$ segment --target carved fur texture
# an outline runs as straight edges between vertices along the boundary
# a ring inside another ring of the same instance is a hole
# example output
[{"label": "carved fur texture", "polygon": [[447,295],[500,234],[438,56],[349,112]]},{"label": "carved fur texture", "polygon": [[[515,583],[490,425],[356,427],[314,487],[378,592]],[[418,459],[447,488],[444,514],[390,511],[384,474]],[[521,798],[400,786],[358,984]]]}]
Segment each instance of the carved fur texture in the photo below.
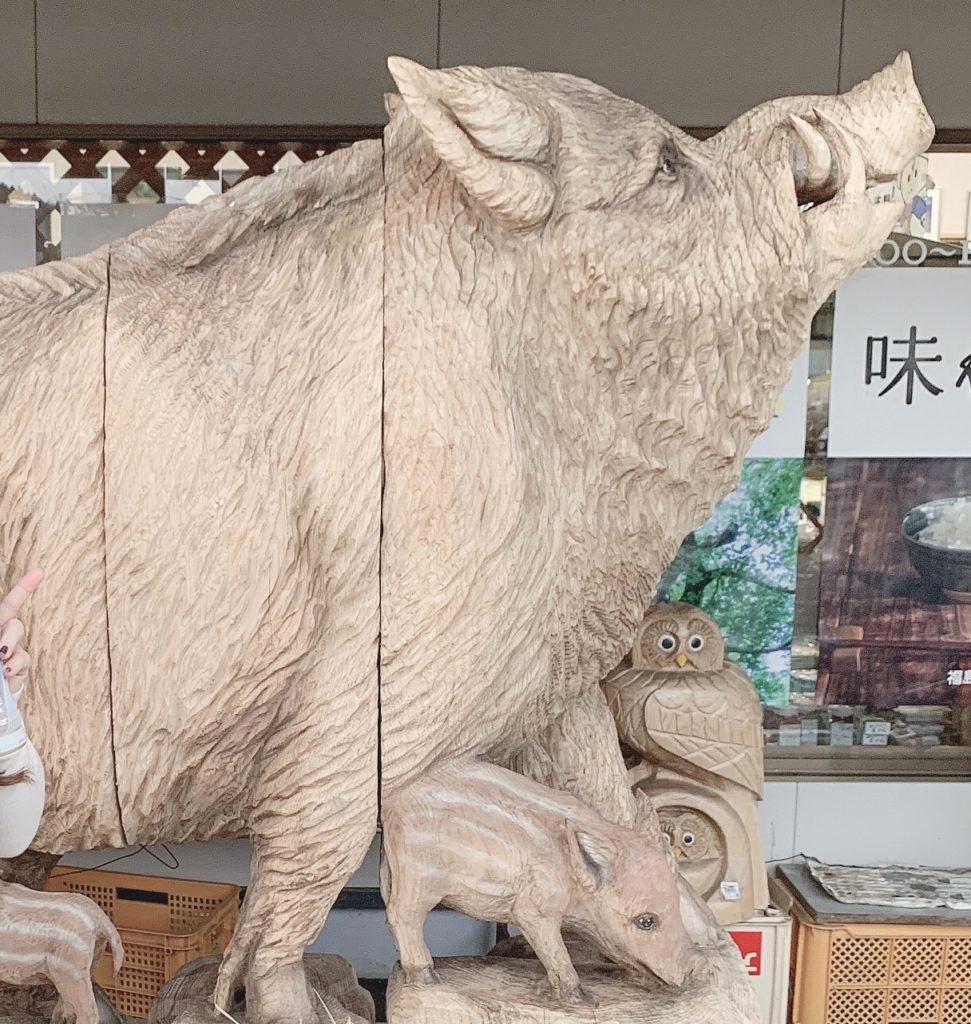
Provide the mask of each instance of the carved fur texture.
[{"label": "carved fur texture", "polygon": [[[223,1006],[244,974],[254,1020],[313,1019],[301,955],[371,841],[381,785],[389,795],[439,761],[472,752],[534,765],[583,745],[556,723],[620,661],[678,543],[735,484],[747,445],[767,424],[818,303],[876,250],[900,211],[869,204],[864,189],[927,147],[932,128],[905,58],[841,98],[800,97],[760,107],[706,143],[691,139],[644,108],[570,75],[475,67],[432,71],[397,58],[391,64],[402,94],[384,138],[235,189],[88,256],[0,278],[0,545],[11,577],[41,561],[50,577],[26,615],[36,667],[24,714],[50,778],[49,805],[37,844],[45,850],[252,834],[252,885],[215,993]],[[548,766],[567,788],[607,797],[623,815],[623,764],[600,742],[601,766],[576,773]],[[810,182],[817,205],[800,209],[798,182]]]}]

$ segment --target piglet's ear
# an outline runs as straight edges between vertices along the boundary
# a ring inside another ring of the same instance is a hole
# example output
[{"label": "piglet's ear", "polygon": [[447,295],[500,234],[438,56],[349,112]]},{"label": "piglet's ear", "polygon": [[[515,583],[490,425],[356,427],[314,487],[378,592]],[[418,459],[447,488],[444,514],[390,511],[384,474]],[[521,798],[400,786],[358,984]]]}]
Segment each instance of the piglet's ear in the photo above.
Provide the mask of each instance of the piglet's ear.
[{"label": "piglet's ear", "polygon": [[566,827],[568,850],[571,867],[578,882],[588,891],[595,891],[604,887],[610,880],[617,857],[617,852],[613,843],[603,837],[595,836],[576,827],[567,820]]},{"label": "piglet's ear", "polygon": [[498,84],[485,70],[473,66],[433,71],[403,57],[390,57],[387,63],[405,104],[421,126],[438,156],[446,163],[473,199],[508,231],[525,231],[546,222],[556,193],[550,175],[544,166],[550,157],[551,131],[549,117],[528,99]]},{"label": "piglet's ear", "polygon": [[636,790],[634,795],[636,814],[635,828],[640,834],[661,846],[670,849],[669,845],[664,835],[657,812],[650,798],[641,790]]}]

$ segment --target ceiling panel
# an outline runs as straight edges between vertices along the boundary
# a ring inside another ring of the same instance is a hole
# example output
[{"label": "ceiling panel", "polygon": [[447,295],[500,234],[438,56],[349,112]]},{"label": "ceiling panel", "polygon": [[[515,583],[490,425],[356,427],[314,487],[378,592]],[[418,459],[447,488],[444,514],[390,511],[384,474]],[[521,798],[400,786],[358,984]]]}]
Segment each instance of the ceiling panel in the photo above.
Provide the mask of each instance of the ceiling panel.
[{"label": "ceiling panel", "polygon": [[749,0],[745,3],[715,4],[701,0],[681,0],[676,4],[654,0],[531,0],[517,4],[495,0],[442,0],[441,56],[443,65],[470,63],[525,66],[538,70],[565,71],[595,80],[621,94],[640,101],[681,126],[721,126],[746,109],[764,100],[791,93],[836,91],[842,0],[819,0],[812,4],[794,4],[780,0]]},{"label": "ceiling panel", "polygon": [[971,78],[968,73],[968,50],[971,45],[971,4],[966,0],[937,0],[933,3],[914,3],[910,0],[847,0],[841,81],[845,89],[883,67],[902,49],[909,50],[913,59],[916,77],[929,110],[939,128],[971,130]]},{"label": "ceiling panel", "polygon": [[34,39],[33,0],[3,0],[0,16],[0,122],[13,123],[33,123],[35,118]]},{"label": "ceiling panel", "polygon": [[39,107],[41,120],[49,123],[242,124],[356,124],[384,122],[382,95],[393,87],[384,62],[389,53],[400,53],[428,63],[436,60],[437,0],[293,0],[236,0],[232,3],[141,0],[38,0]]}]

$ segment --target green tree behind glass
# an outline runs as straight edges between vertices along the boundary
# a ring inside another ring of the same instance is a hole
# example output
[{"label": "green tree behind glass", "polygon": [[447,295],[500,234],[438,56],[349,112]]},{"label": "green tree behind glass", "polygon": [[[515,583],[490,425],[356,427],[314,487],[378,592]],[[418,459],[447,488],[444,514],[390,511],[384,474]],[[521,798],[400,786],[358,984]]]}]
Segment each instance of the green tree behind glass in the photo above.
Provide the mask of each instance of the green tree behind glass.
[{"label": "green tree behind glass", "polygon": [[739,487],[719,503],[709,520],[687,537],[676,558],[662,578],[658,594],[658,601],[683,601],[701,608],[717,622],[725,638],[726,652],[752,677],[764,704],[785,704],[789,698],[790,656],[794,622],[799,500],[803,463],[798,459],[754,459],[745,461]]}]

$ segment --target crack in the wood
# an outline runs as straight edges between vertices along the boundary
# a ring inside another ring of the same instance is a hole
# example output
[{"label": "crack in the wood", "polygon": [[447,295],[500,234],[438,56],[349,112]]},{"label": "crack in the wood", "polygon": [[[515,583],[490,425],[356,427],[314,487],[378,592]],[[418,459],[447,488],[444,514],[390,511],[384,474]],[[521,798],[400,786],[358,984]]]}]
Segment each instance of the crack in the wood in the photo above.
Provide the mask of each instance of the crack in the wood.
[{"label": "crack in the wood", "polygon": [[102,488],[102,517],[104,564],[104,584],[106,643],[108,686],[109,736],[111,750],[112,782],[118,819],[118,826],[124,844],[128,843],[124,825],[119,789],[115,729],[112,652],[109,601],[108,574],[107,486],[107,413],[108,391],[107,348],[108,319],[111,290],[111,248],[107,250],[105,282],[106,293],[104,307],[102,365],[103,369],[102,452],[101,466]]}]

